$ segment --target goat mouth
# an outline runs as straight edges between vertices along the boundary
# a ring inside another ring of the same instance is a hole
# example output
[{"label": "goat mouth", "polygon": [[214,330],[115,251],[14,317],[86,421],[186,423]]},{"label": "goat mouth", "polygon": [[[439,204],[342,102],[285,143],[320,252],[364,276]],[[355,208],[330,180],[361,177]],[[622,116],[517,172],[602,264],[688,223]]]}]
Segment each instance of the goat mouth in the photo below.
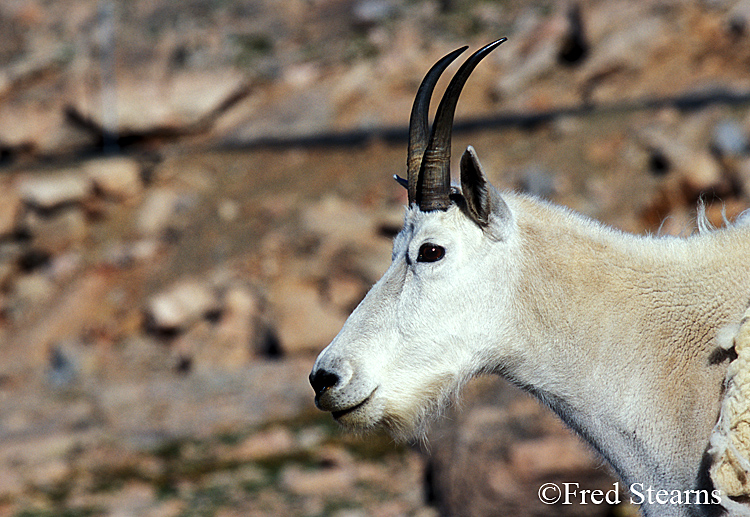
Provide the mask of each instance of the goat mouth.
[{"label": "goat mouth", "polygon": [[366,405],[372,398],[377,388],[364,399],[360,402],[348,408],[342,410],[332,411],[331,413],[334,419],[338,421],[343,417],[352,413],[356,411]]}]

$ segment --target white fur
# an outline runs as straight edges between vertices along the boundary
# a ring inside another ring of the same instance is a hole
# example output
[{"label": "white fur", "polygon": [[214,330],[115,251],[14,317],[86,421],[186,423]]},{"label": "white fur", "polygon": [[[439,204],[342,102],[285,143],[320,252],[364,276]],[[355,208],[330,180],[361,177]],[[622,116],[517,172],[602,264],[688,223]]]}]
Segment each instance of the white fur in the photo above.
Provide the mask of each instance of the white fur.
[{"label": "white fur", "polygon": [[[536,395],[610,462],[623,481],[665,490],[683,490],[704,487],[705,466],[701,463],[720,405],[722,383],[727,364],[716,341],[719,330],[740,320],[750,292],[750,227],[744,224],[714,231],[699,218],[700,233],[686,238],[635,236],[616,231],[570,211],[526,196],[506,192],[502,197],[508,211],[491,223],[504,228],[481,228],[455,204],[448,211],[422,212],[414,206],[406,210],[403,230],[395,239],[391,266],[349,318],[337,337],[319,356],[312,371],[334,371],[341,380],[318,397],[319,408],[334,412],[360,406],[337,420],[348,429],[365,430],[383,427],[402,440],[422,434],[429,419],[440,412],[470,378],[483,373],[497,373]],[[418,250],[426,241],[446,248],[445,258],[435,263],[416,262]],[[688,515],[686,507],[644,506],[645,515]]]}]

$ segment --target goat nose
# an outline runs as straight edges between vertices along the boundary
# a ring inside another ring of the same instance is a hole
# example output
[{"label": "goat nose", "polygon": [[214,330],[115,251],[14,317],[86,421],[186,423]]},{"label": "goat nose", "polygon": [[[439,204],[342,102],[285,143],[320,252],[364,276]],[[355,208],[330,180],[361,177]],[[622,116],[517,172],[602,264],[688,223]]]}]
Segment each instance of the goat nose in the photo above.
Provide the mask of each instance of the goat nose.
[{"label": "goat nose", "polygon": [[326,390],[335,386],[339,381],[339,376],[336,374],[323,369],[318,369],[310,374],[309,379],[312,387],[317,395],[321,395]]}]

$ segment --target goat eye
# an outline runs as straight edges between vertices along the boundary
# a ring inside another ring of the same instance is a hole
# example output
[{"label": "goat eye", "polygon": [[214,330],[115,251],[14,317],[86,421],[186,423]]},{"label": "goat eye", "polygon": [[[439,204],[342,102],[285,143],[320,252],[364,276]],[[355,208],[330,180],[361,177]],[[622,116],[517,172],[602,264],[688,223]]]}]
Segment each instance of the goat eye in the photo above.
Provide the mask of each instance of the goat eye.
[{"label": "goat eye", "polygon": [[440,260],[444,257],[445,253],[445,249],[441,246],[429,243],[421,244],[418,255],[417,260],[419,262],[435,262]]}]

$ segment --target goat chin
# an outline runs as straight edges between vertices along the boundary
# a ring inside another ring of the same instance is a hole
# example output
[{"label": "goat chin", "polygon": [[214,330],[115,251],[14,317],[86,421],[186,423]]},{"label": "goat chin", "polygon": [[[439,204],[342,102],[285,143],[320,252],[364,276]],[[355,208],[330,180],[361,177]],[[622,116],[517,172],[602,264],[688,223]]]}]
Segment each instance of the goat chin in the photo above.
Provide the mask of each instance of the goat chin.
[{"label": "goat chin", "polygon": [[469,378],[446,374],[434,380],[429,384],[412,390],[399,390],[395,393],[389,395],[388,404],[385,408],[379,426],[387,431],[390,436],[398,442],[418,442],[427,443],[427,431],[431,422],[440,418],[449,407],[458,403],[461,391]]}]

